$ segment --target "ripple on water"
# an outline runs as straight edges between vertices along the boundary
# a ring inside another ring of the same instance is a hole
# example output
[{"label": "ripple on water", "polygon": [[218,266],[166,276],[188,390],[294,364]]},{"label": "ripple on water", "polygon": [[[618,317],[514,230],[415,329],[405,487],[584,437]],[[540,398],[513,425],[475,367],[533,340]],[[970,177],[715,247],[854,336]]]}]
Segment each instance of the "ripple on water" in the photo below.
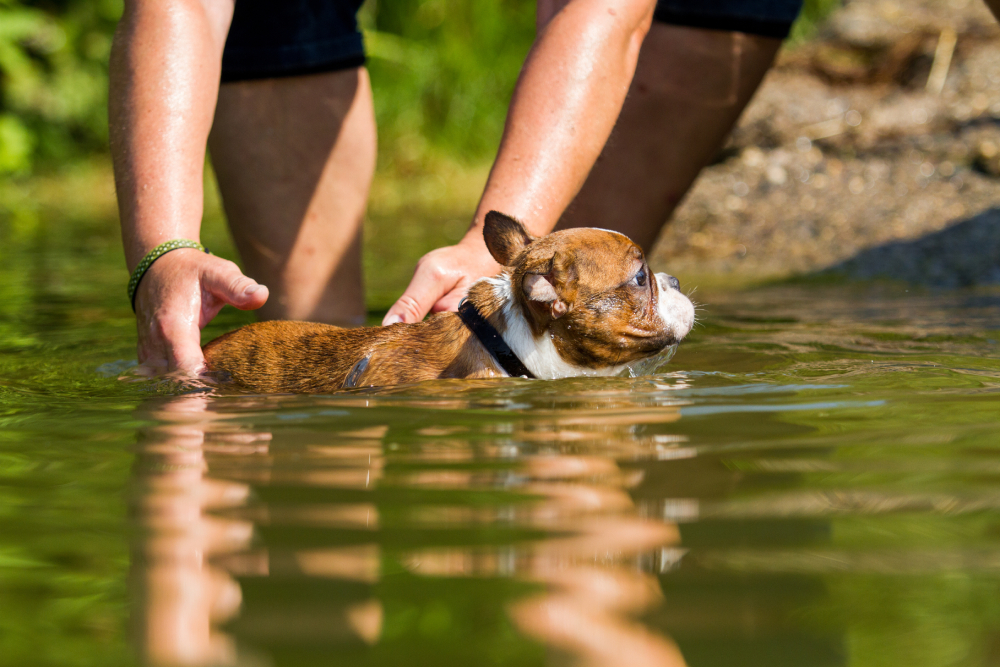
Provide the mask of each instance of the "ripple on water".
[{"label": "ripple on water", "polygon": [[[797,288],[713,298],[705,322],[665,368],[636,377],[526,380],[443,381],[322,396],[262,396],[221,392],[178,393],[161,385],[123,384],[92,372],[108,359],[66,359],[63,384],[45,386],[60,368],[6,377],[0,463],[8,488],[0,540],[0,567],[14,568],[25,592],[55,580],[42,572],[85,573],[91,578],[58,578],[62,597],[77,600],[94,622],[115,624],[114,600],[130,600],[136,641],[154,663],[327,664],[334,654],[339,664],[523,664],[680,665],[884,663],[919,656],[988,655],[1000,633],[1000,410],[999,316],[955,297]],[[97,650],[97,639],[85,641],[81,654]],[[10,597],[23,611],[32,597]]]}]

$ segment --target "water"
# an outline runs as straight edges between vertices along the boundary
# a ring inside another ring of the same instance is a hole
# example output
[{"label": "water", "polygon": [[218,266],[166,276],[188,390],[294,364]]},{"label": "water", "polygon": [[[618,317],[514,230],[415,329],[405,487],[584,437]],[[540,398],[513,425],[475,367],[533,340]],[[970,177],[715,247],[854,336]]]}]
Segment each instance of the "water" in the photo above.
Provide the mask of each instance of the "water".
[{"label": "water", "polygon": [[[923,293],[894,287],[793,286],[703,296],[702,322],[661,374],[632,378],[537,381],[451,381],[318,397],[183,393],[169,384],[125,383],[115,378],[134,356],[130,316],[119,294],[122,270],[95,271],[93,258],[111,255],[114,246],[76,247],[70,238],[56,254],[8,255],[0,272],[0,665],[128,665],[145,658],[155,664],[328,665],[994,665],[1000,658],[1000,291]],[[229,312],[208,335],[246,320]]]}]

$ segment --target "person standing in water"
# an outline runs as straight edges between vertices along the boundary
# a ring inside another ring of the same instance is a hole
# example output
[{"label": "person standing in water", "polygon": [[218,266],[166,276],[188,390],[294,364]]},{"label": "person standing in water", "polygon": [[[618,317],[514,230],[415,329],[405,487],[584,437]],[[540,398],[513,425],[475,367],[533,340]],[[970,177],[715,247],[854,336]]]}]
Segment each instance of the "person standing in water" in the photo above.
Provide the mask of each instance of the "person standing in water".
[{"label": "person standing in water", "polygon": [[[260,317],[360,324],[365,314],[361,270],[361,227],[375,166],[376,134],[371,91],[355,16],[362,0],[269,2],[261,0],[127,0],[112,49],[109,111],[112,152],[130,289],[137,317],[139,362],[153,371],[198,372],[203,366],[199,332],[226,304],[260,311]],[[457,245],[434,250],[420,260],[410,286],[386,314],[385,323],[419,321],[428,311],[454,310],[471,282],[500,270],[486,249],[481,234],[484,213],[495,208],[523,220],[534,235],[569,226],[599,226],[624,232],[647,249],[700,170],[716,152],[765,75],[803,0],[714,0],[538,0],[538,33],[515,88],[498,154],[468,233]],[[206,147],[211,153],[228,221],[247,274],[231,263],[201,251],[198,241],[203,207],[203,171]]]}]

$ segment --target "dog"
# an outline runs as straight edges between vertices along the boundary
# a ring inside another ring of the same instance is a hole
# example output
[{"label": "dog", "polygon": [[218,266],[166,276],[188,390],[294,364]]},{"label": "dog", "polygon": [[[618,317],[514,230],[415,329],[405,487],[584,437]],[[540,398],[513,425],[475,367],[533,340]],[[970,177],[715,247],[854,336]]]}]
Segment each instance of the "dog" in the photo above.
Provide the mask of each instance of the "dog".
[{"label": "dog", "polygon": [[209,370],[226,374],[245,388],[264,393],[329,393],[352,387],[382,386],[449,378],[486,378],[512,376],[547,379],[616,375],[630,363],[646,358],[682,341],[695,321],[694,307],[671,275],[651,273],[641,249],[621,233],[591,228],[570,229],[535,238],[518,221],[493,210],[485,216],[484,239],[489,252],[505,269],[495,277],[482,279],[472,285],[457,313],[438,313],[418,323],[398,323],[386,327],[346,328],[308,322],[270,321],[251,324],[217,338],[203,347]]}]

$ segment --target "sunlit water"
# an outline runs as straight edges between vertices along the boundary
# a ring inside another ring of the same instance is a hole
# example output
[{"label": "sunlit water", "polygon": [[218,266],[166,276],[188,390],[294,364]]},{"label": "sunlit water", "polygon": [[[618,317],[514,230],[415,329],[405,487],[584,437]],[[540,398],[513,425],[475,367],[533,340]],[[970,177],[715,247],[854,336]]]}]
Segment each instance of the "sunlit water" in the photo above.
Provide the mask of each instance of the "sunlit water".
[{"label": "sunlit water", "polygon": [[[1000,656],[1000,291],[926,293],[886,287],[786,287],[729,295],[703,295],[702,323],[659,374],[630,378],[541,381],[452,381],[323,396],[180,393],[168,384],[123,383],[115,378],[133,356],[128,312],[98,308],[96,299],[44,296],[0,309],[0,663],[68,665],[163,664],[322,665],[913,665],[993,665]],[[231,314],[214,331],[241,321]]]}]

